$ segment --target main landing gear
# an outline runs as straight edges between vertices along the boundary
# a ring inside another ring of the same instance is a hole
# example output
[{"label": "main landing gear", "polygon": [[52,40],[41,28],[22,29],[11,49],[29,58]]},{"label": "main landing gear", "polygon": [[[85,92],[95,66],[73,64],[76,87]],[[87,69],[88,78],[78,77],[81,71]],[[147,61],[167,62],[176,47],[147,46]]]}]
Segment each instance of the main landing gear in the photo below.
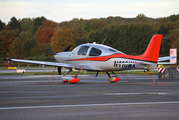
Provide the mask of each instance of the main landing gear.
[{"label": "main landing gear", "polygon": [[112,71],[113,77],[110,73],[109,75],[109,72],[106,72],[109,78],[107,79],[111,82],[109,83],[114,83],[121,80],[121,79],[117,77],[117,75],[113,72]]},{"label": "main landing gear", "polygon": [[66,76],[70,71],[71,73],[72,69],[69,69],[69,71],[65,73],[62,77],[63,82],[66,83],[72,83],[73,84],[79,82],[80,80],[81,79],[77,78],[81,71],[82,70],[78,70],[77,74],[74,76],[76,77]]},{"label": "main landing gear", "polygon": [[[106,72],[109,78],[108,77],[108,81],[111,83],[114,83],[121,80],[121,79],[117,77],[117,76],[113,71],[112,74],[114,75],[109,74],[109,72]],[[93,77],[97,77],[99,72],[97,72],[96,76]]]}]

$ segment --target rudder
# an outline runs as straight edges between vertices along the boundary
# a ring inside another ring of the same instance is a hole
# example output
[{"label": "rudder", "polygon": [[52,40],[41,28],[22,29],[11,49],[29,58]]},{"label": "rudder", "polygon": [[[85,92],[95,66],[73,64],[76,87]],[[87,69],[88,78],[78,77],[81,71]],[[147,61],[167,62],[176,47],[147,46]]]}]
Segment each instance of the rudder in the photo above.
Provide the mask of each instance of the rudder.
[{"label": "rudder", "polygon": [[155,36],[154,34],[146,50],[141,56],[143,60],[151,61],[156,62],[157,62],[159,58],[159,54],[162,40],[163,35],[159,34],[156,34]]}]

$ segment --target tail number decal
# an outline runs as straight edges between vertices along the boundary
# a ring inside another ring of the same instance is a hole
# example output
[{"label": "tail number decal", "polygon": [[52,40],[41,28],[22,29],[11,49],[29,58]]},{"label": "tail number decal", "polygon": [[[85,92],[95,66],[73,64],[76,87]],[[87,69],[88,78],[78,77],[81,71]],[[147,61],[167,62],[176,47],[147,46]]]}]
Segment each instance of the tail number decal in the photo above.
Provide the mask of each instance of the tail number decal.
[{"label": "tail number decal", "polygon": [[114,63],[113,67],[117,67],[128,68],[135,68],[135,64],[132,64],[136,62],[132,61],[114,61]]}]

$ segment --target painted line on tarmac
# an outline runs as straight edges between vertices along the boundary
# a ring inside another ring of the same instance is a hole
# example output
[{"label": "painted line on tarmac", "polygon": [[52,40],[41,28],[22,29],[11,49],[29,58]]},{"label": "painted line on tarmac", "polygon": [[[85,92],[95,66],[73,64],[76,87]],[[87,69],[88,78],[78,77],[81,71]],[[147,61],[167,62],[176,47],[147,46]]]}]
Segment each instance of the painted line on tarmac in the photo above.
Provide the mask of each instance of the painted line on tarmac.
[{"label": "painted line on tarmac", "polygon": [[143,105],[158,104],[178,104],[179,102],[179,101],[169,101],[165,102],[144,102],[128,103],[110,103],[94,104],[86,104],[70,105],[60,105],[44,106],[32,106],[16,107],[1,107],[0,110],[10,110],[25,109],[30,109],[45,108],[59,108],[74,107],[87,107],[102,106],[113,106],[128,105]]},{"label": "painted line on tarmac", "polygon": [[140,93],[104,93],[104,95],[109,95],[113,96],[118,95],[166,95],[171,94],[169,95],[174,94],[179,94],[179,92],[144,92]]}]

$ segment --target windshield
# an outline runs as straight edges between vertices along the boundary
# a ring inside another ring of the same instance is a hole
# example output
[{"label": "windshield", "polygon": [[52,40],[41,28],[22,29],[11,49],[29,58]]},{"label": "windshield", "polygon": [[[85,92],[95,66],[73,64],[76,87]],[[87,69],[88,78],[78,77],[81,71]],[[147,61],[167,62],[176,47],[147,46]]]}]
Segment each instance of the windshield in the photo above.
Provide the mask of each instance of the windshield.
[{"label": "windshield", "polygon": [[89,48],[89,46],[81,46],[77,54],[80,55],[86,55],[87,52]]},{"label": "windshield", "polygon": [[75,48],[74,48],[72,52],[74,54],[75,54],[79,46]]}]

